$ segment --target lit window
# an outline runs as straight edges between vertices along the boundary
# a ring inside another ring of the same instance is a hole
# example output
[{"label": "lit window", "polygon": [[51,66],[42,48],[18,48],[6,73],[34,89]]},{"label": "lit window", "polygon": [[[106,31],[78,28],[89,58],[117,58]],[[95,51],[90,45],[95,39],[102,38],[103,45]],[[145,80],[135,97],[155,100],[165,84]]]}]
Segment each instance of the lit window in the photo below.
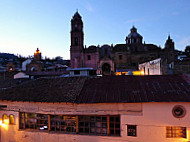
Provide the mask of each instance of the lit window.
[{"label": "lit window", "polygon": [[2,119],[2,123],[7,124],[8,122],[8,118],[6,114],[3,114]]},{"label": "lit window", "polygon": [[20,113],[20,126],[19,124],[20,129],[31,129],[44,130],[48,130],[48,115],[44,114],[27,113]]},{"label": "lit window", "polygon": [[167,126],[166,129],[166,137],[169,138],[186,138],[186,127],[179,127],[171,126]]},{"label": "lit window", "polygon": [[132,136],[136,137],[137,136],[136,125],[127,125],[127,134],[128,136]]},{"label": "lit window", "polygon": [[11,115],[9,117],[9,124],[14,124],[14,117],[15,116]]}]

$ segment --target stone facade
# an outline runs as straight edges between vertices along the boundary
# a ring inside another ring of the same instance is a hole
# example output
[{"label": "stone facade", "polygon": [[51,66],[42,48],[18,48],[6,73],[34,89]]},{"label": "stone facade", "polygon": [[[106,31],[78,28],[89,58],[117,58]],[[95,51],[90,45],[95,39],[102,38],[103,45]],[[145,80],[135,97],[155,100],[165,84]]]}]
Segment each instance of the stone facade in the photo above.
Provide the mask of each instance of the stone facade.
[{"label": "stone facade", "polygon": [[98,70],[102,73],[109,74],[113,73],[117,69],[138,69],[138,64],[160,58],[163,60],[167,60],[168,64],[174,61],[174,43],[170,37],[169,35],[167,41],[166,39],[165,48],[163,49],[153,44],[149,44],[143,43],[143,37],[138,33],[136,28],[133,26],[130,31],[129,35],[125,38],[126,43],[124,44],[116,44],[115,46],[111,45],[95,46],[89,46],[88,48],[84,47],[84,40],[83,25],[82,18],[78,12],[78,10],[74,15],[71,21],[71,45],[70,50],[71,64],[71,68],[91,67]]}]

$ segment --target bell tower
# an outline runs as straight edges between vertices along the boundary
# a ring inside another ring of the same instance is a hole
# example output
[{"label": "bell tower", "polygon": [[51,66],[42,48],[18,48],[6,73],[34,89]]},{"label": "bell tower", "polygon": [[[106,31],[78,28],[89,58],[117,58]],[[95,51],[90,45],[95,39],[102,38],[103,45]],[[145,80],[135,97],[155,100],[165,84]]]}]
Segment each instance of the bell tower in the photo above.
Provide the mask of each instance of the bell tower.
[{"label": "bell tower", "polygon": [[84,57],[83,58],[84,46],[84,38],[83,27],[83,23],[82,19],[80,15],[77,10],[77,12],[74,15],[71,20],[71,41],[70,52],[70,56],[71,68],[79,68],[83,67]]},{"label": "bell tower", "polygon": [[166,41],[164,51],[165,51],[165,55],[167,59],[167,63],[169,63],[174,62],[175,58],[175,49],[173,40],[169,37],[171,36],[169,35],[167,40]]}]

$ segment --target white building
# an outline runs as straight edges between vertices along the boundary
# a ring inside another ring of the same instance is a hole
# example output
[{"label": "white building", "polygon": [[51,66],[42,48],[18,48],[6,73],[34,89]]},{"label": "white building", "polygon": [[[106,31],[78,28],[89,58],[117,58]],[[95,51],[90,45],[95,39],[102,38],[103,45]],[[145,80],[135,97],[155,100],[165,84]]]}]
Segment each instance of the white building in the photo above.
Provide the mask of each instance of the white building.
[{"label": "white building", "polygon": [[26,66],[32,62],[32,59],[29,59],[25,60],[22,64],[22,71],[26,71]]},{"label": "white building", "polygon": [[161,58],[160,58],[150,61],[140,64],[139,65],[139,70],[140,70],[144,71],[144,75],[162,75],[161,66]]},{"label": "white building", "polygon": [[77,77],[63,78],[39,79],[23,83],[18,86],[0,90],[0,99],[1,109],[0,114],[2,117],[1,129],[0,134],[2,142],[50,142],[54,141],[59,142],[63,141],[68,142],[128,142],[179,142],[190,141],[190,86],[182,76],[108,76],[100,78],[89,78]]}]

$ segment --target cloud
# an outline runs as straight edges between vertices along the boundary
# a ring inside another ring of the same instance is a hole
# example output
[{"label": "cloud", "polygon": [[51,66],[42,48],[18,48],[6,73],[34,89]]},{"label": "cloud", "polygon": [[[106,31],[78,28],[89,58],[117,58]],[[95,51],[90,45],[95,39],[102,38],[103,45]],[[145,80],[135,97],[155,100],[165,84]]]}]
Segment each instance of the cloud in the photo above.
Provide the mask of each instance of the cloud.
[{"label": "cloud", "polygon": [[85,7],[87,10],[87,11],[92,12],[94,12],[94,8],[92,6],[89,2],[86,2]]},{"label": "cloud", "polygon": [[172,14],[174,16],[176,16],[180,14],[178,11],[173,11]]}]

